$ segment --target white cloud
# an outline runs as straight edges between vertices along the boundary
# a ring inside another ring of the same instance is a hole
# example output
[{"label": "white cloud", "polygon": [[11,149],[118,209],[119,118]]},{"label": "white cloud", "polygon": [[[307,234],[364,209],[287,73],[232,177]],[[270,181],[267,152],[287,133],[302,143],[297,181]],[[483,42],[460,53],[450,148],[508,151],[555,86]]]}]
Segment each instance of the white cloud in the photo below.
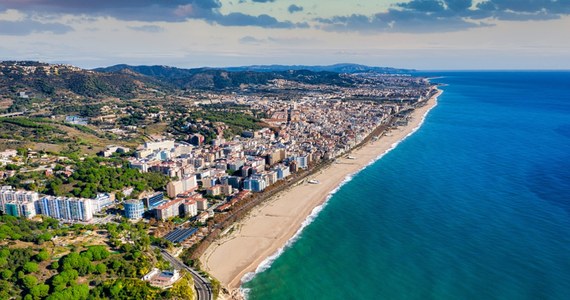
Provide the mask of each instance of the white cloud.
[{"label": "white cloud", "polygon": [[[162,64],[186,67],[241,65],[248,64],[326,64],[342,62],[353,62],[374,65],[415,68],[441,69],[456,68],[570,68],[570,44],[566,28],[570,28],[570,17],[563,17],[559,20],[522,22],[494,21],[496,26],[489,28],[478,28],[452,33],[386,33],[328,32],[312,28],[280,29],[249,26],[243,27],[225,26],[197,19],[176,22],[156,21],[151,22],[119,20],[111,17],[76,14],[29,16],[19,11],[11,10],[0,13],[0,22],[19,22],[58,23],[73,29],[56,34],[45,32],[31,26],[1,26],[0,33],[14,27],[27,36],[9,35],[0,35],[0,54],[3,59],[28,59],[75,64],[84,67],[97,67],[121,63],[140,64]],[[338,15],[340,9],[347,12],[350,7],[356,12],[365,10],[367,5],[370,14],[380,5],[389,6],[387,1],[360,1],[358,7],[345,1],[333,0],[325,2],[310,0],[302,2],[304,10],[295,14],[287,13],[287,7],[293,3],[301,3],[293,0],[280,0],[262,5],[267,6],[274,5],[279,20],[289,20],[283,16],[290,16],[294,22],[300,22],[310,12],[319,16]],[[253,9],[249,11],[243,10],[246,15],[259,15],[264,12]],[[231,13],[222,10],[223,15]]]},{"label": "white cloud", "polygon": [[25,14],[17,10],[13,9],[8,9],[8,10],[1,12],[0,13],[0,21],[9,21],[11,22],[22,21],[26,18]]}]

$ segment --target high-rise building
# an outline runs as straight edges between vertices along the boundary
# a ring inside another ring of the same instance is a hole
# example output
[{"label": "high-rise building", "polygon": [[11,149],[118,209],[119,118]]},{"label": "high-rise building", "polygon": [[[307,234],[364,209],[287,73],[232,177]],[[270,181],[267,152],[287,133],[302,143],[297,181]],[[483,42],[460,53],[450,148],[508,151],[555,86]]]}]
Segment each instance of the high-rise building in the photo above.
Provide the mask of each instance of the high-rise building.
[{"label": "high-rise building", "polygon": [[163,192],[157,192],[143,199],[143,202],[148,208],[150,210],[164,203],[164,196]]},{"label": "high-rise building", "polygon": [[97,195],[95,199],[91,199],[92,203],[93,211],[95,212],[99,212],[105,208],[110,206],[114,204],[115,197],[114,194],[105,193],[101,193]]},{"label": "high-rise building", "polygon": [[236,189],[240,189],[241,187],[242,182],[242,178],[237,176],[229,176],[222,178],[222,184],[226,184],[231,186],[232,188]]},{"label": "high-rise building", "polygon": [[203,198],[195,198],[194,201],[196,201],[197,205],[197,209],[201,211],[204,211],[208,209],[209,204],[207,199]]},{"label": "high-rise building", "polygon": [[57,219],[65,221],[90,221],[93,217],[93,211],[91,199],[75,198],[46,196],[41,199],[38,202],[39,213]]},{"label": "high-rise building", "polygon": [[285,157],[285,150],[283,149],[278,149],[270,153],[266,156],[266,163],[271,166],[277,163],[282,161]]},{"label": "high-rise building", "polygon": [[17,217],[32,218],[36,216],[36,212],[35,207],[33,202],[13,202],[9,203],[6,203],[3,210],[5,214]]},{"label": "high-rise building", "polygon": [[309,160],[307,155],[303,155],[305,156],[297,156],[295,161],[298,167],[299,168],[304,169],[308,168],[308,166]]},{"label": "high-rise building", "polygon": [[152,151],[157,150],[165,149],[169,150],[175,147],[175,141],[173,140],[163,140],[165,141],[153,142],[147,142],[144,144],[144,148]]},{"label": "high-rise building", "polygon": [[155,212],[156,214],[156,218],[160,220],[165,220],[172,217],[179,216],[183,213],[185,208],[184,205],[184,199],[180,198],[173,200],[160,205],[160,206],[156,207]]},{"label": "high-rise building", "polygon": [[263,177],[258,174],[252,176],[244,181],[244,190],[249,190],[255,192],[260,192],[264,190],[268,186],[267,182]]},{"label": "high-rise building", "polygon": [[0,211],[6,214],[19,217],[31,218],[36,215],[35,202],[37,202],[39,197],[37,192],[30,191],[16,190],[9,186],[5,186],[0,189]]},{"label": "high-rise building", "polygon": [[290,169],[287,167],[283,165],[280,165],[275,168],[275,169],[277,173],[277,178],[280,180],[285,178],[289,176],[290,176]]},{"label": "high-rise building", "polygon": [[267,172],[267,178],[268,182],[267,183],[269,186],[275,184],[278,180],[278,176],[276,171],[271,171]]},{"label": "high-rise building", "polygon": [[168,197],[173,198],[174,198],[179,194],[186,192],[193,189],[197,187],[196,175],[192,175],[182,178],[181,180],[173,181],[169,182],[167,185],[167,193]]},{"label": "high-rise building", "polygon": [[131,199],[133,200],[125,200],[123,204],[125,217],[129,219],[136,220],[142,218],[144,211],[145,210],[143,201],[141,200]]},{"label": "high-rise building", "polygon": [[193,200],[187,200],[184,204],[184,211],[186,216],[189,217],[193,217],[197,215],[198,213],[198,211],[197,202]]}]

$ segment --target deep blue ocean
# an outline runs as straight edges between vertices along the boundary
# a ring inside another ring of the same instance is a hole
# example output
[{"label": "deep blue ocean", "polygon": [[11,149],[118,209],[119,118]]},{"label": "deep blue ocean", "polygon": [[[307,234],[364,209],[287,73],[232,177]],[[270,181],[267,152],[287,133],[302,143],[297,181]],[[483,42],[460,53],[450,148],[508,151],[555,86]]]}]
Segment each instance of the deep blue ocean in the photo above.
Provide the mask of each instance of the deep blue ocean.
[{"label": "deep blue ocean", "polygon": [[249,290],[250,299],[570,299],[570,72],[435,72],[425,75],[442,77],[431,81],[446,84],[438,106],[431,111],[420,129],[377,162],[362,171],[335,193],[315,220],[303,231],[298,240],[273,262],[270,268],[260,273],[243,286]]}]

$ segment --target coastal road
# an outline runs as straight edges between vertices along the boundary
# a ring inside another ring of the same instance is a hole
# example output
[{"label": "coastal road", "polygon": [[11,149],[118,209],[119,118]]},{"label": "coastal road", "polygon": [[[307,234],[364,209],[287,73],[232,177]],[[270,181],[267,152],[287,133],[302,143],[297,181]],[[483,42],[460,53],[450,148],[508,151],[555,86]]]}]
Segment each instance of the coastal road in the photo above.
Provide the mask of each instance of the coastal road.
[{"label": "coastal road", "polygon": [[198,273],[198,272],[186,265],[181,261],[163,249],[160,249],[162,255],[166,260],[170,262],[173,267],[177,269],[182,269],[188,271],[192,276],[194,281],[195,289],[197,293],[197,300],[213,300],[213,293],[210,282],[205,278]]}]

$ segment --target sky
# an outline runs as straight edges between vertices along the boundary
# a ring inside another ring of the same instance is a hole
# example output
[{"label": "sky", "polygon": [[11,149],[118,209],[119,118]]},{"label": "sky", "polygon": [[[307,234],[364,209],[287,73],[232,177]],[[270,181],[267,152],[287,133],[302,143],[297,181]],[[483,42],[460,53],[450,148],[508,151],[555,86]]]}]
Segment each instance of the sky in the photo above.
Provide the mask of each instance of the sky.
[{"label": "sky", "polygon": [[271,64],[327,65],[337,63],[357,63],[369,65],[427,70],[474,69],[570,69],[570,0],[303,0],[21,0],[0,0],[0,60],[35,60],[52,63],[64,63],[86,68],[92,68],[124,63],[134,65],[165,65],[181,67],[214,67]]}]

